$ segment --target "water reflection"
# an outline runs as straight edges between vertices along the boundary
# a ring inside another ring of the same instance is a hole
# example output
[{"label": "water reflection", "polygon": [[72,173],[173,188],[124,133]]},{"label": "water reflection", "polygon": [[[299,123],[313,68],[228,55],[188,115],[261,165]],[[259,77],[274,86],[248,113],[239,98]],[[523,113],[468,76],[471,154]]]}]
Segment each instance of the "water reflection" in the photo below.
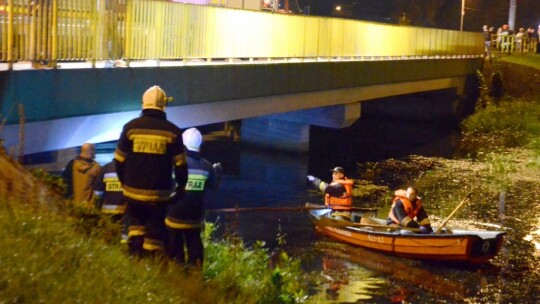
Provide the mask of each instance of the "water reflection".
[{"label": "water reflection", "polygon": [[[331,259],[334,261],[346,261],[346,263],[353,263],[371,272],[371,276],[375,276],[388,280],[387,284],[391,286],[388,290],[387,297],[391,302],[410,301],[412,296],[420,296],[414,289],[421,288],[423,293],[432,294],[426,298],[438,297],[454,301],[465,299],[467,288],[462,284],[461,280],[454,280],[430,270],[427,266],[417,261],[402,259],[343,244],[339,244],[327,239],[317,241],[315,248],[323,255],[323,259]],[[366,277],[358,276],[349,276],[348,278],[352,285],[358,285],[358,281],[362,281]]]}]

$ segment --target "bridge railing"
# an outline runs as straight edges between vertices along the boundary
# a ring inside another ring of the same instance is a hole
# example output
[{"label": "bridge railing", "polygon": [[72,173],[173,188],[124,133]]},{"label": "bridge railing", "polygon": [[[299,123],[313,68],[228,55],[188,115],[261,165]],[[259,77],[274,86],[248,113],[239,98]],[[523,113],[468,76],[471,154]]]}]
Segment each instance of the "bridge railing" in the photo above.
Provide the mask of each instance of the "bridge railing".
[{"label": "bridge railing", "polygon": [[503,35],[491,34],[491,51],[498,51],[504,53],[535,53],[537,47],[538,39],[531,37],[520,37],[514,34],[508,35]]},{"label": "bridge railing", "polygon": [[482,34],[477,33],[386,24],[344,19],[298,15],[289,15],[258,11],[252,11],[151,0],[111,0],[107,1],[89,0],[0,0],[0,62],[44,61],[53,66],[59,61],[92,61],[113,59],[136,60],[158,59],[169,60],[181,60],[193,58],[214,59],[241,58],[333,58],[447,56],[481,56],[485,50]]}]

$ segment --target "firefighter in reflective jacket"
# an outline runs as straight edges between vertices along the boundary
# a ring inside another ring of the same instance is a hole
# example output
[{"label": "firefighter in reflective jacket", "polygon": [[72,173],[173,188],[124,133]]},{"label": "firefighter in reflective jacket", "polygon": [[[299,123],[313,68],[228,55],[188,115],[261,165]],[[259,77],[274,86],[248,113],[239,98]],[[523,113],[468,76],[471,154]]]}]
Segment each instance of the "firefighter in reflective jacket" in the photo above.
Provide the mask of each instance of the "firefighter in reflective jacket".
[{"label": "firefighter in reflective jacket", "polygon": [[332,217],[350,220],[351,218],[352,197],[353,181],[345,177],[345,170],[341,167],[336,167],[331,170],[332,174],[332,181],[330,184],[326,183],[311,175],[307,176],[309,181],[322,192],[325,193],[325,205],[332,209]]},{"label": "firefighter in reflective jacket", "polygon": [[114,161],[113,161],[106,164],[102,169],[100,177],[96,181],[94,185],[94,194],[97,199],[97,206],[101,213],[107,215],[111,215],[112,219],[116,221],[120,220],[125,213],[126,205],[123,197],[121,184],[117,175]]},{"label": "firefighter in reflective jacket", "polygon": [[[177,263],[182,264],[186,263],[193,266],[202,267],[203,259],[203,246],[201,238],[201,230],[203,223],[204,195],[207,188],[215,188],[218,186],[221,174],[221,165],[218,163],[213,165],[205,159],[201,157],[200,151],[200,147],[202,143],[202,134],[195,128],[190,128],[183,132],[183,141],[186,148],[188,171],[188,178],[185,197],[177,200],[176,203],[168,208],[165,224],[168,231],[168,241],[166,245],[166,251],[168,256],[174,259]],[[187,253],[183,252],[186,247]]]},{"label": "firefighter in reflective jacket", "polygon": [[419,228],[421,233],[429,234],[433,232],[429,219],[420,199],[417,195],[418,193],[417,189],[413,187],[409,187],[406,191],[402,189],[395,191],[395,197],[387,219],[387,224],[395,224],[410,228]]},{"label": "firefighter in reflective jacket", "polygon": [[[94,184],[94,196],[96,199],[96,207],[100,210],[103,215],[109,215],[113,222],[122,223],[126,208],[126,203],[123,196],[121,184],[116,172],[114,160],[104,166],[99,177]],[[123,224],[122,235],[122,242],[127,242],[127,235],[126,226]]]},{"label": "firefighter in reflective jacket", "polygon": [[[152,86],[142,95],[142,111],[141,116],[132,120],[125,124],[119,139],[114,156],[117,174],[122,186],[123,194],[127,204],[125,217],[128,227],[128,247],[131,255],[139,256],[144,253],[152,253],[163,249],[166,233],[164,222],[166,207],[171,201],[171,196],[174,192],[176,180],[176,196],[182,196],[187,182],[187,166],[181,133],[180,129],[166,118],[165,107],[169,100],[163,90],[158,86]],[[175,182],[173,178],[173,168],[175,176]]]}]

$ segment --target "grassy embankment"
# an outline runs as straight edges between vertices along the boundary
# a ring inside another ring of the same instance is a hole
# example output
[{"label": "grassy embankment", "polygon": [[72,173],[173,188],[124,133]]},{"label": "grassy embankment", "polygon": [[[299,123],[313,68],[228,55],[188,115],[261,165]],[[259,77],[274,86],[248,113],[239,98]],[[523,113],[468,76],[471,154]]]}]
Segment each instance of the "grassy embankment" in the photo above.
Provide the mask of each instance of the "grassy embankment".
[{"label": "grassy embankment", "polygon": [[[184,269],[164,258],[146,259],[129,259],[126,248],[118,242],[119,227],[96,214],[92,214],[69,207],[55,194],[43,189],[40,181],[0,153],[0,229],[2,235],[0,245],[0,303],[294,303],[304,300],[300,264],[281,251],[273,259],[260,243],[248,249],[238,238],[212,242],[210,236],[212,229],[207,229],[205,237],[206,257],[203,273]],[[46,176],[45,181],[56,185],[56,190],[60,189],[54,179]]]}]

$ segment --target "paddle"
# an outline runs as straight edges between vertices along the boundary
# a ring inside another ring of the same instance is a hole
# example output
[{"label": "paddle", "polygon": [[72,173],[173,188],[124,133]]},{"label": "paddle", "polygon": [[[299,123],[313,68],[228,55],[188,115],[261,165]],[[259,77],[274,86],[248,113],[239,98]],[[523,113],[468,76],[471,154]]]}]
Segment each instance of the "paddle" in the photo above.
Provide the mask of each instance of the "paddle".
[{"label": "paddle", "polygon": [[329,218],[320,218],[318,222],[323,226],[328,226],[340,228],[341,227],[369,227],[377,229],[382,229],[395,231],[396,230],[406,230],[414,232],[420,232],[420,229],[416,228],[410,228],[406,227],[396,226],[377,224],[370,224],[356,223],[343,220],[337,220]]},{"label": "paddle", "polygon": [[[265,212],[288,211],[295,211],[316,210],[320,210],[329,209],[328,207],[320,205],[307,205],[300,207],[256,207],[234,208],[211,209],[207,209],[208,212],[253,212],[251,211],[258,212]],[[359,207],[351,207],[351,210],[356,211],[371,212],[375,212],[379,209],[375,208]]]},{"label": "paddle", "polygon": [[461,202],[451,213],[443,222],[438,228],[435,232],[435,234],[439,234],[440,231],[459,209],[467,203],[470,199],[472,195],[472,193],[469,193]]}]

